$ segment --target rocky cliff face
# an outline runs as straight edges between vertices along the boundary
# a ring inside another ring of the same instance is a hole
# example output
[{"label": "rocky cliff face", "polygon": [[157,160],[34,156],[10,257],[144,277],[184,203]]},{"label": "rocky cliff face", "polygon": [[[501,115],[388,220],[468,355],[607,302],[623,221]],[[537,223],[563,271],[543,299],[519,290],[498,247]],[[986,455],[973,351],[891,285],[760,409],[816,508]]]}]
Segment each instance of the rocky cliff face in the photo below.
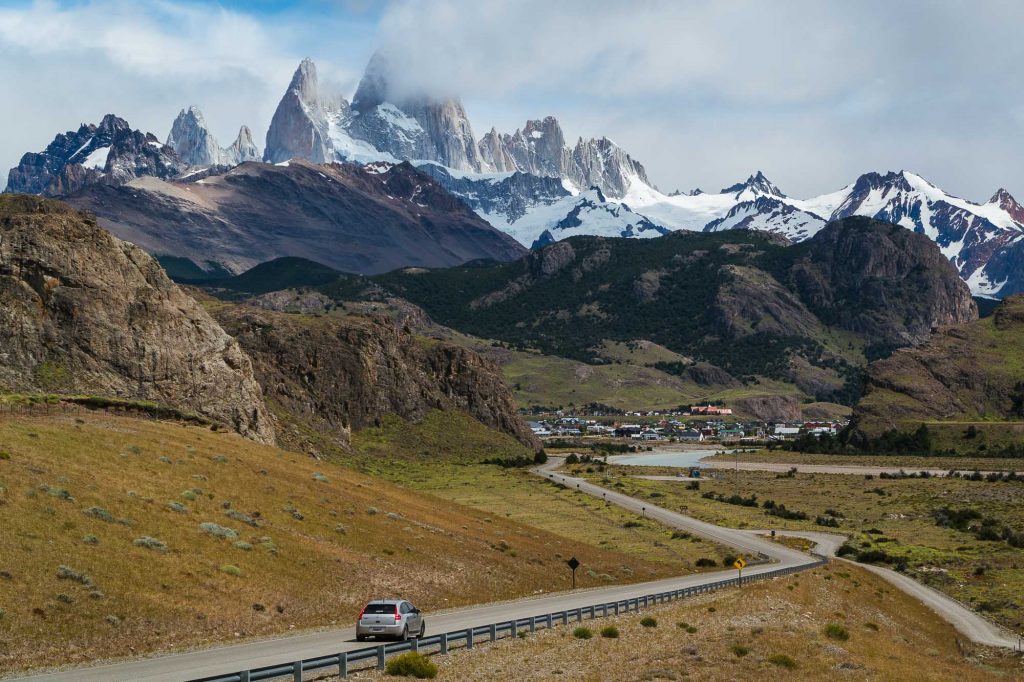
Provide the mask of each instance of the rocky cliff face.
[{"label": "rocky cliff face", "polygon": [[242,307],[225,307],[216,315],[253,359],[256,372],[270,402],[283,410],[279,439],[290,446],[310,449],[311,444],[299,428],[289,427],[299,422],[347,447],[351,431],[377,424],[384,413],[393,413],[410,420],[420,420],[430,409],[462,410],[488,426],[510,434],[533,448],[539,445],[517,414],[513,398],[498,368],[471,351],[452,345],[417,337],[383,317],[352,315],[345,317],[310,317]]},{"label": "rocky cliff face", "polygon": [[121,185],[141,176],[152,176],[165,179],[178,176],[187,167],[170,147],[163,145],[151,134],[133,130],[125,120],[108,113],[98,125],[84,124],[77,130],[57,135],[52,143],[41,153],[25,153],[18,166],[10,171],[6,191],[53,196],[69,194],[87,185],[99,183]]},{"label": "rocky cliff face", "polygon": [[85,393],[149,400],[201,414],[229,425],[243,435],[264,442],[274,442],[273,429],[247,355],[202,308],[168,279],[156,261],[137,247],[121,241],[98,227],[93,216],[72,210],[64,204],[25,195],[0,196],[0,387],[7,391],[26,392]]},{"label": "rocky cliff face", "polygon": [[252,136],[252,132],[247,126],[243,125],[240,128],[237,138],[225,151],[227,163],[234,165],[240,164],[249,161],[259,161],[261,156]]},{"label": "rocky cliff face", "polygon": [[929,420],[954,420],[1021,419],[1024,415],[1024,379],[1017,369],[1024,354],[1024,296],[1010,296],[1002,302],[993,316],[968,324],[943,328],[937,331],[922,345],[897,351],[891,357],[872,363],[868,367],[865,394],[854,410],[854,424],[857,430],[872,436],[891,428],[911,431],[917,422]]},{"label": "rocky cliff face", "polygon": [[319,95],[316,67],[310,59],[301,62],[275,112],[266,136],[264,160],[270,163],[278,163],[293,159],[304,159],[317,163],[326,163],[336,160],[329,137],[327,123]]},{"label": "rocky cliff face", "polygon": [[934,242],[925,236],[894,225],[867,218],[854,217],[833,222],[805,243],[791,247],[798,256],[787,277],[807,306],[826,322],[867,335],[880,344],[910,345],[926,341],[933,328],[977,320],[977,309],[968,288]]}]

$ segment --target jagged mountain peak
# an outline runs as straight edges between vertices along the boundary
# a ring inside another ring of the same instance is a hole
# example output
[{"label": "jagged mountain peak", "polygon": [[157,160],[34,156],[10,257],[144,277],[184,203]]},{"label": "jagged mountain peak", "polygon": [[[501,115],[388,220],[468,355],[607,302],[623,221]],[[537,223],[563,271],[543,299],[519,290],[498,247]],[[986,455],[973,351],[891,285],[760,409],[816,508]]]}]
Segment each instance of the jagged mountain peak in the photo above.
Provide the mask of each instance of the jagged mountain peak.
[{"label": "jagged mountain peak", "polygon": [[294,73],[288,89],[296,94],[301,101],[307,104],[312,105],[316,103],[319,97],[317,69],[315,63],[308,57],[302,60]]},{"label": "jagged mountain peak", "polygon": [[1013,221],[1024,228],[1024,208],[1005,188],[1000,188],[987,203],[993,205],[997,206],[1008,214]]},{"label": "jagged mountain peak", "polygon": [[204,118],[198,107],[192,105],[181,110],[172,125],[171,130],[166,139],[166,145],[175,151],[182,161],[190,165],[209,165],[221,163],[223,154],[215,138],[208,129]]},{"label": "jagged mountain peak", "polygon": [[740,194],[749,190],[755,195],[766,195],[780,197],[786,197],[779,188],[766,177],[762,171],[758,170],[756,173],[751,175],[744,181],[722,189],[720,194]]}]

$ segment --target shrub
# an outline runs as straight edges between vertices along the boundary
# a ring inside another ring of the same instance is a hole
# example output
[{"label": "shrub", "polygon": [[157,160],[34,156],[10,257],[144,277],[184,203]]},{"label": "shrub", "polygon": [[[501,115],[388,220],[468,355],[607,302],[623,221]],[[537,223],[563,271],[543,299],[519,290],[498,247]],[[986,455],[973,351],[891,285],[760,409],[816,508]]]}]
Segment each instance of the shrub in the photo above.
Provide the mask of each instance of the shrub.
[{"label": "shrub", "polygon": [[242,575],[241,569],[236,566],[232,565],[224,565],[220,567],[221,571],[229,575],[233,576],[238,577]]},{"label": "shrub", "polygon": [[438,667],[425,656],[417,652],[408,652],[388,660],[385,667],[386,673],[391,676],[398,676],[413,677],[419,679],[433,679],[438,673]]},{"label": "shrub", "polygon": [[93,534],[88,534],[82,537],[82,541],[87,544],[96,545],[100,542],[97,536]]},{"label": "shrub", "polygon": [[642,627],[651,628],[657,627],[657,620],[654,618],[649,616],[641,619],[640,623]]},{"label": "shrub", "polygon": [[325,484],[329,480],[326,475],[319,472],[315,472],[312,476],[313,479],[319,482],[324,482]]},{"label": "shrub", "polygon": [[606,638],[619,638],[619,633],[617,627],[613,626],[606,626],[600,630],[601,637]]},{"label": "shrub", "polygon": [[840,641],[847,641],[849,638],[849,634],[847,628],[841,624],[831,623],[826,626],[824,631],[826,636],[832,639]]},{"label": "shrub", "polygon": [[196,493],[192,490],[186,490],[181,493],[182,498],[188,501],[194,501],[196,498]]},{"label": "shrub", "polygon": [[173,511],[181,513],[185,513],[189,510],[185,505],[181,503],[176,501],[168,502],[168,508]]},{"label": "shrub", "polygon": [[624,523],[623,527],[628,529],[640,527],[644,524],[638,521],[631,520]]},{"label": "shrub", "polygon": [[696,560],[695,565],[697,567],[713,567],[717,565],[717,563],[714,559],[703,557]]},{"label": "shrub", "polygon": [[57,572],[57,578],[60,579],[74,581],[86,586],[90,586],[93,584],[91,579],[87,574],[75,570],[65,565],[59,565]]},{"label": "shrub", "polygon": [[165,543],[155,538],[148,536],[143,536],[143,537],[135,539],[133,543],[136,546],[163,552],[167,552],[167,547]]},{"label": "shrub", "polygon": [[727,567],[732,567],[735,562],[737,561],[737,557],[734,555],[728,554],[722,558],[721,565]]},{"label": "shrub", "polygon": [[773,654],[767,658],[768,662],[788,670],[792,670],[798,667],[796,661],[791,657],[785,654]]},{"label": "shrub", "polygon": [[592,636],[592,632],[589,628],[585,627],[576,627],[573,632],[573,637],[584,640],[589,640]]},{"label": "shrub", "polygon": [[734,644],[730,647],[730,651],[736,656],[739,657],[743,657],[750,653],[750,648],[740,644]]},{"label": "shrub", "polygon": [[692,634],[697,632],[697,628],[691,625],[684,628],[687,633]]},{"label": "shrub", "polygon": [[234,543],[233,542],[233,546],[238,549],[245,551],[250,551],[254,548],[252,544],[244,541],[238,541]]},{"label": "shrub", "polygon": [[259,527],[259,523],[256,519],[236,510],[230,509],[225,512],[226,516],[233,519],[254,527]]},{"label": "shrub", "polygon": [[215,537],[234,540],[238,538],[238,532],[230,528],[222,526],[218,524],[210,522],[204,522],[199,525],[199,528],[203,531]]},{"label": "shrub", "polygon": [[101,520],[110,523],[114,521],[113,517],[109,512],[102,508],[98,507],[90,507],[82,511],[87,515]]},{"label": "shrub", "polygon": [[1,450],[0,451],[0,461],[3,461],[10,460],[11,456],[9,452]]},{"label": "shrub", "polygon": [[864,624],[865,628],[876,632],[879,630],[879,626],[876,623],[872,622],[868,622]]},{"label": "shrub", "polygon": [[548,461],[548,457],[545,451],[542,449],[535,453],[534,460],[534,464],[543,464]]}]

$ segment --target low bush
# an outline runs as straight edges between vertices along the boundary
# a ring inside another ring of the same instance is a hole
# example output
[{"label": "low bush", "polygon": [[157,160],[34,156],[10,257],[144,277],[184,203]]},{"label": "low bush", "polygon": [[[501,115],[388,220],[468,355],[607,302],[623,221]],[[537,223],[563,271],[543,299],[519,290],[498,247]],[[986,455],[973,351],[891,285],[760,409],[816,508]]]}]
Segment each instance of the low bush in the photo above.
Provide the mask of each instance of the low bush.
[{"label": "low bush", "polygon": [[413,677],[419,679],[433,679],[438,674],[438,668],[429,658],[417,652],[407,652],[388,660],[385,666],[386,675],[395,676]]},{"label": "low bush", "polygon": [[223,572],[229,575],[235,576],[237,577],[242,575],[241,569],[236,566],[232,565],[224,565],[219,569]]},{"label": "low bush", "polygon": [[258,527],[259,523],[256,519],[248,515],[233,509],[230,509],[225,512],[226,516],[234,520],[244,523],[253,527]]},{"label": "low bush", "polygon": [[115,522],[113,516],[106,510],[102,508],[93,506],[85,509],[82,511],[87,515],[109,523]]},{"label": "low bush", "polygon": [[750,653],[750,648],[740,644],[734,644],[730,647],[730,651],[736,656],[739,657],[743,657]]},{"label": "low bush", "polygon": [[835,623],[831,623],[826,626],[824,631],[826,636],[837,641],[847,641],[849,638],[849,633],[846,627],[840,624]]},{"label": "low bush", "polygon": [[587,640],[592,637],[592,632],[589,628],[583,627],[578,627],[573,630],[573,637],[578,639]]},{"label": "low bush", "polygon": [[148,536],[144,536],[134,540],[133,544],[138,547],[142,547],[162,552],[167,552],[167,545],[158,539]]},{"label": "low bush", "polygon": [[788,670],[792,670],[798,667],[796,661],[791,657],[785,654],[774,654],[767,657],[768,662]]},{"label": "low bush", "polygon": [[657,620],[654,618],[649,616],[641,619],[640,623],[642,627],[651,628],[657,627]]},{"label": "low bush", "polygon": [[717,562],[714,559],[703,557],[696,560],[695,565],[697,567],[713,567],[717,566]]},{"label": "low bush", "polygon": [[199,528],[203,531],[215,537],[225,539],[238,539],[238,534],[236,530],[211,522],[204,522],[199,525]]},{"label": "low bush", "polygon": [[600,630],[601,637],[606,638],[619,638],[619,630],[614,626],[606,626]]}]

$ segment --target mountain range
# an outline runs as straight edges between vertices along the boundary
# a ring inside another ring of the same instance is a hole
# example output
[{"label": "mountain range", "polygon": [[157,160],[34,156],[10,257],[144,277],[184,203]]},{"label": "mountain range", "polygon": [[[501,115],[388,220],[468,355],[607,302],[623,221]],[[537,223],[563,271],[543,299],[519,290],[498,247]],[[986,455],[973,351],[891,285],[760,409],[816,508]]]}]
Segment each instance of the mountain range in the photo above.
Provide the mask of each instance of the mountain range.
[{"label": "mountain range", "polygon": [[[219,147],[196,106],[181,110],[164,144],[113,116],[58,136],[42,153],[28,153],[10,174],[7,191],[67,196],[91,186],[146,186],[139,178],[156,177],[185,192],[241,163],[262,159],[267,165],[303,160],[316,164],[351,163],[382,169],[407,161],[470,207],[479,217],[527,247],[537,247],[577,235],[659,237],[676,230],[711,231],[745,228],[774,232],[794,243],[809,239],[831,221],[861,215],[897,224],[933,239],[976,295],[999,298],[1024,289],[1024,208],[1003,188],[982,204],[954,197],[910,171],[864,174],[840,190],[808,199],[788,197],[761,172],[717,192],[662,193],[650,180],[642,164],[608,138],[582,139],[570,145],[555,117],[530,120],[511,134],[492,129],[478,139],[459,99],[395,92],[390,82],[390,66],[384,54],[373,56],[351,100],[321,91],[314,63],[307,59],[299,65],[270,123],[262,156],[245,125],[229,148]],[[235,273],[252,263],[209,248],[214,236],[176,245],[167,240],[142,244],[158,255],[189,257],[202,250],[201,269],[215,263]],[[118,221],[108,217],[103,202],[89,199],[72,202],[95,211],[103,224],[128,240],[136,236],[134,229],[119,232]],[[271,257],[306,254],[281,250],[280,243],[258,252]],[[159,230],[170,234],[175,229],[155,210],[149,220],[161,223]],[[396,261],[356,267],[357,272],[381,271]],[[504,258],[500,251],[482,257]],[[330,231],[330,220],[317,224]],[[399,259],[398,265],[422,264]],[[333,260],[332,267],[352,267]]]}]

